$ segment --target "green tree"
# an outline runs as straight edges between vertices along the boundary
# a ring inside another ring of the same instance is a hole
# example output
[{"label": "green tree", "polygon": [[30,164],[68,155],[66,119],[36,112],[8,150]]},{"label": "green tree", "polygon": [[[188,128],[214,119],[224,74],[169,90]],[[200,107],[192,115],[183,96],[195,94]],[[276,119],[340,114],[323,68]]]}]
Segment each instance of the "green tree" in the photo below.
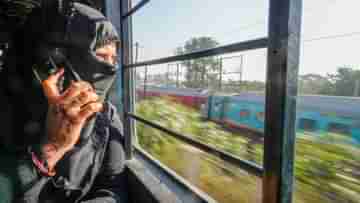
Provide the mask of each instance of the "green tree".
[{"label": "green tree", "polygon": [[247,81],[249,80],[241,81],[237,81],[229,79],[229,80],[223,83],[222,91],[227,92],[235,93],[246,92],[259,92],[264,93],[265,91],[265,82],[261,81]]},{"label": "green tree", "polygon": [[360,70],[356,70],[350,67],[345,66],[343,67],[338,68],[337,73],[333,74],[328,74],[328,77],[334,86],[335,95],[338,96],[360,96]]},{"label": "green tree", "polygon": [[[185,75],[185,80],[184,85],[189,88],[200,88],[207,87],[211,84],[215,84],[218,79],[218,75],[220,68],[220,64],[219,60],[215,57],[205,57],[203,58],[185,61],[181,64],[186,67],[187,71]],[[184,47],[179,47],[174,51],[177,55],[181,54],[185,54],[202,50],[213,48],[220,44],[214,39],[210,37],[197,37],[199,38],[194,37],[185,42]]]},{"label": "green tree", "polygon": [[338,68],[337,72],[333,74],[327,74],[327,76],[323,76],[316,74],[308,74],[299,76],[299,94],[320,94],[338,96],[360,96],[360,70],[356,70],[353,68],[344,66],[339,68]]},{"label": "green tree", "polygon": [[316,74],[305,74],[307,75],[303,75],[299,76],[298,89],[299,87],[299,94],[324,94],[333,95],[335,94],[335,90],[334,85],[331,81],[327,76],[323,76]]}]

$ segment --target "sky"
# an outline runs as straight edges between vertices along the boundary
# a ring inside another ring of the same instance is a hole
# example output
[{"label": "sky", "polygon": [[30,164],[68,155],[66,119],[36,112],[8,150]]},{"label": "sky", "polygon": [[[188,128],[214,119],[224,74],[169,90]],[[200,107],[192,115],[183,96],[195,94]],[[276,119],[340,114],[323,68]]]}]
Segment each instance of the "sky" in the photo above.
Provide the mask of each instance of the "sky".
[{"label": "sky", "polygon": [[[175,48],[183,45],[185,41],[193,37],[207,36],[215,39],[222,45],[259,38],[267,36],[268,10],[268,0],[178,0],[152,0],[147,5],[136,13],[133,18],[133,41],[139,43],[139,61],[174,55]],[[350,66],[360,70],[360,58],[358,54],[358,48],[360,44],[360,27],[357,22],[360,17],[360,0],[303,0],[303,13],[299,75],[313,73],[324,75],[328,73],[335,73],[337,68],[341,66]],[[235,53],[230,55],[243,55],[243,79],[265,81],[266,65],[266,49]],[[224,63],[224,67],[230,72],[235,71],[240,68],[240,59],[231,59]],[[164,64],[149,68],[149,73],[160,73],[166,70],[168,65]],[[140,0],[134,0],[134,5]]]}]

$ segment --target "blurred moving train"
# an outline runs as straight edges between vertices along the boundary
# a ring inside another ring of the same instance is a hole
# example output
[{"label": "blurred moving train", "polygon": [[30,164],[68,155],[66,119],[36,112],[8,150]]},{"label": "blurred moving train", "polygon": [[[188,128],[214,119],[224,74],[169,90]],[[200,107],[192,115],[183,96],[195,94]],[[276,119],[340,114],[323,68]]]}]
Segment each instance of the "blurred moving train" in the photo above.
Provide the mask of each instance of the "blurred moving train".
[{"label": "blurred moving train", "polygon": [[[226,126],[242,130],[247,130],[262,133],[264,129],[264,119],[265,97],[263,93],[257,93],[247,92],[235,95],[229,95],[211,94],[206,90],[202,89],[180,88],[176,88],[147,86],[146,89],[142,87],[137,88],[137,94],[140,99],[146,97],[152,97],[167,96],[175,98],[177,102],[179,102],[191,107],[200,109],[203,117],[210,120],[226,125]],[[324,96],[318,95],[302,95],[297,97],[297,107],[296,128],[298,132],[304,132],[313,136],[322,136],[330,133],[334,133],[348,137],[352,144],[360,145],[360,97],[354,97]]]}]

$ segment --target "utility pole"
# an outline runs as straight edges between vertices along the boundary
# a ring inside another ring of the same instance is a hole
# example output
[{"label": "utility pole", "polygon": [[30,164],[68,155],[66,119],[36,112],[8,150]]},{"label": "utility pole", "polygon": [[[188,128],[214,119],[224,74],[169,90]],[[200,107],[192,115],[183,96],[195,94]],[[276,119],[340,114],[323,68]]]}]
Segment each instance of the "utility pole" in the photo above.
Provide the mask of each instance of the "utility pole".
[{"label": "utility pole", "polygon": [[145,66],[144,81],[144,100],[146,98],[147,90],[147,69],[148,71],[147,66],[146,64]]},{"label": "utility pole", "polygon": [[136,41],[134,47],[135,45],[135,63],[139,62],[138,61],[138,55],[139,43],[137,42]]},{"label": "utility pole", "polygon": [[354,97],[359,97],[360,83],[360,79],[357,79],[355,82],[355,86],[353,94]]},{"label": "utility pole", "polygon": [[243,73],[243,55],[240,55],[240,63],[239,78],[240,76],[239,81],[239,89],[241,93],[241,91],[242,85],[241,87],[242,83],[241,85],[242,81]]},{"label": "utility pole", "polygon": [[222,79],[223,65],[223,61],[221,60],[223,60],[221,56],[219,59],[219,63],[220,67],[219,72],[220,76],[219,74],[219,91],[221,91],[222,87]]},{"label": "utility pole", "polygon": [[177,63],[177,67],[176,80],[176,87],[179,88],[179,65],[181,64]]},{"label": "utility pole", "polygon": [[[138,61],[138,55],[139,43],[137,42],[136,41],[134,45],[135,47],[135,56],[134,63],[136,64]],[[132,70],[134,75],[135,75],[135,79],[137,75],[137,70],[135,69]],[[144,92],[144,96],[146,93],[147,92]],[[136,92],[134,95],[136,96]],[[136,98],[135,99],[136,101]]]},{"label": "utility pole", "polygon": [[169,69],[170,64],[169,63],[167,67],[166,80],[166,86],[169,87],[170,86],[169,83],[169,71],[170,67]]}]

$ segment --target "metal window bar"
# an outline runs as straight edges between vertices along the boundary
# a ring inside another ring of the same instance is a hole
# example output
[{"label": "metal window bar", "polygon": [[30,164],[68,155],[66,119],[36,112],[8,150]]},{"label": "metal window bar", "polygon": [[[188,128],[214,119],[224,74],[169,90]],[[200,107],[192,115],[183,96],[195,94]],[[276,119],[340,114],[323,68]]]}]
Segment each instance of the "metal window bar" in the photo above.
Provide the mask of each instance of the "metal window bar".
[{"label": "metal window bar", "polygon": [[129,64],[124,66],[125,69],[134,68],[143,66],[148,65],[148,66],[173,62],[180,61],[195,59],[205,57],[213,56],[223,54],[231,53],[241,51],[246,51],[256,49],[267,48],[268,44],[268,39],[266,38],[261,38],[259,39],[251,40],[232,44],[219,47],[200,51],[195,52],[181,55],[173,56],[145,61],[133,64]]},{"label": "metal window bar", "polygon": [[134,150],[136,153],[134,156],[141,159],[146,160],[146,161],[151,163],[150,167],[155,168],[162,171],[162,177],[167,177],[181,186],[185,188],[189,188],[192,192],[191,197],[189,198],[183,197],[185,201],[188,199],[192,202],[194,202],[194,196],[197,200],[198,197],[201,201],[199,202],[208,203],[218,203],[206,193],[200,190],[183,177],[179,175],[167,166],[163,164],[158,160],[154,158],[147,152],[140,147],[138,146],[134,146]]},{"label": "metal window bar", "polygon": [[302,0],[270,0],[269,35],[268,33],[269,43],[267,60],[267,74],[265,112],[264,161],[263,192],[263,203],[292,203],[294,156],[296,103],[298,70],[299,63],[300,43],[302,4]]},{"label": "metal window bar", "polygon": [[216,149],[216,148],[202,142],[198,141],[194,139],[189,136],[184,135],[152,122],[131,113],[127,113],[128,116],[142,123],[159,130],[166,133],[166,134],[182,141],[192,146],[202,150],[223,160],[241,168],[259,177],[262,177],[263,171],[262,167],[252,162],[238,158],[229,153]]},{"label": "metal window bar", "polygon": [[137,11],[144,6],[149,2],[151,1],[149,0],[144,0],[140,2],[125,14],[122,16],[122,20],[126,20],[128,17],[132,15]]},{"label": "metal window bar", "polygon": [[[134,120],[127,116],[126,112],[128,111],[133,112],[135,99],[134,94],[135,89],[133,85],[134,79],[134,75],[132,71],[128,69],[124,69],[125,64],[132,63],[132,44],[131,21],[130,17],[128,21],[120,21],[121,25],[120,27],[121,31],[121,43],[122,49],[120,53],[121,55],[121,67],[123,71],[121,76],[121,80],[123,91],[122,90],[123,109],[124,107],[123,114],[123,120],[125,140],[125,154],[127,159],[132,159],[133,142],[133,138],[135,134],[135,125]],[[121,0],[120,9],[120,17],[124,13],[128,12],[131,6],[131,0]]]}]

